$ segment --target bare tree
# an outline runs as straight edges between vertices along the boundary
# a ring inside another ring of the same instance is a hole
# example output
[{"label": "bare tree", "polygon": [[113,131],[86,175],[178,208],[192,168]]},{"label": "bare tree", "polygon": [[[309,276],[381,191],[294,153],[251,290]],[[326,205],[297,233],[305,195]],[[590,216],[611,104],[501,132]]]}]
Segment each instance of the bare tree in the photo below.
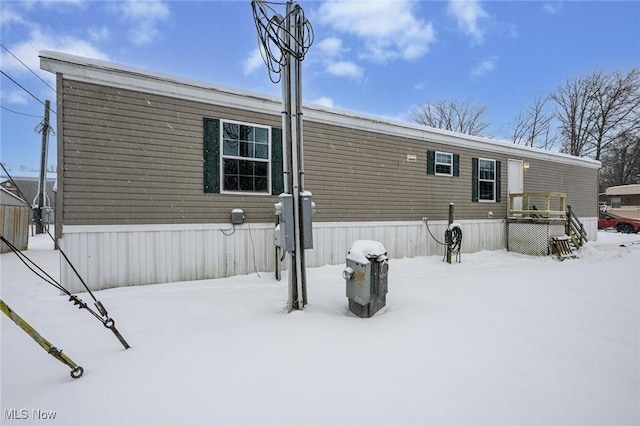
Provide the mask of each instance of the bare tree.
[{"label": "bare tree", "polygon": [[486,118],[488,111],[487,106],[477,106],[468,101],[450,100],[442,100],[432,104],[427,104],[414,108],[411,114],[410,120],[419,124],[432,127],[478,136],[490,136],[486,130],[490,125]]},{"label": "bare tree", "polygon": [[561,151],[576,156],[587,156],[588,140],[594,120],[593,97],[593,92],[589,78],[580,77],[568,81],[555,92],[550,95],[552,100],[556,103],[558,110],[556,116],[560,123],[559,130],[561,137]]},{"label": "bare tree", "polygon": [[560,123],[559,130],[562,140],[561,151],[578,156],[587,156],[600,160],[605,149],[616,141],[620,135],[636,133],[640,127],[639,113],[640,105],[640,71],[636,68],[625,73],[617,72],[610,73],[594,72],[590,75],[569,80],[550,96],[557,106],[557,118]]},{"label": "bare tree", "polygon": [[595,111],[594,116],[594,122],[591,132],[591,136],[595,159],[600,160],[603,153],[609,145],[613,144],[623,136],[629,136],[637,133],[640,128],[640,69],[633,69],[625,74],[618,72],[610,74],[594,73],[592,77],[594,94],[593,102]]},{"label": "bare tree", "polygon": [[556,139],[555,132],[550,128],[554,118],[554,112],[549,109],[549,97],[545,95],[538,95],[531,106],[521,109],[518,115],[512,124],[512,129],[510,138],[514,143],[549,150],[554,146]]},{"label": "bare tree", "polygon": [[609,146],[602,158],[602,168],[600,174],[600,186],[601,191],[610,186],[614,186],[628,184],[636,183],[637,176],[640,174],[640,135],[636,134],[633,138],[624,133],[617,139],[616,143]]}]

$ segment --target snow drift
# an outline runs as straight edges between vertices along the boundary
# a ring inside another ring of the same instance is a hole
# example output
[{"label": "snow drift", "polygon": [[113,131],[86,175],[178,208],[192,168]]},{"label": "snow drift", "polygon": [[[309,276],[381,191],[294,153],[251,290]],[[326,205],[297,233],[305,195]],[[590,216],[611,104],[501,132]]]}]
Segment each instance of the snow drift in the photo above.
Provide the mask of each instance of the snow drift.
[{"label": "snow drift", "polygon": [[[600,232],[598,242],[590,242],[579,251],[579,258],[560,262],[551,257],[532,257],[501,251],[462,255],[462,263],[449,265],[438,256],[390,260],[388,305],[370,319],[357,318],[348,312],[341,264],[307,270],[309,305],[304,311],[285,314],[286,278],[279,282],[266,273],[222,279],[114,289],[96,292],[132,348],[125,351],[112,334],[85,312],[76,309],[24,267],[12,253],[1,255],[2,298],[49,340],[86,370],[83,378],[72,380],[66,367],[48,355],[6,317],[2,317],[2,425],[43,424],[38,412],[55,413],[47,422],[62,425],[321,424],[395,425],[410,424],[639,424],[640,344],[639,236]],[[58,258],[46,236],[33,238],[28,255],[57,277],[59,273]]]}]

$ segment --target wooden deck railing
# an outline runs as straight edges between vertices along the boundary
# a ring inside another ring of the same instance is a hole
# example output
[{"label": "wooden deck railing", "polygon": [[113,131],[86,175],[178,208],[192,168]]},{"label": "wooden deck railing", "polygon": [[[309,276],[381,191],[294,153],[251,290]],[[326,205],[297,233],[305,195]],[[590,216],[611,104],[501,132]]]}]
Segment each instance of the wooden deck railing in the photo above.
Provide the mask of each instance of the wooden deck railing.
[{"label": "wooden deck railing", "polygon": [[[524,217],[557,218],[565,218],[567,213],[566,210],[566,194],[558,192],[528,192],[524,193],[513,193],[509,194],[509,205],[508,216],[513,217],[520,216]],[[521,200],[521,206],[516,206],[517,200]]]},{"label": "wooden deck railing", "polygon": [[525,193],[515,193],[509,194],[509,203],[508,218],[546,218],[565,219],[565,234],[569,237],[576,248],[580,248],[583,244],[587,242],[587,235],[583,225],[573,211],[566,203],[566,194],[558,192],[529,192]]},{"label": "wooden deck railing", "polygon": [[582,245],[588,241],[586,232],[583,225],[577,217],[573,211],[570,205],[567,208],[567,221],[565,227],[565,234],[569,236],[576,248],[580,248]]}]

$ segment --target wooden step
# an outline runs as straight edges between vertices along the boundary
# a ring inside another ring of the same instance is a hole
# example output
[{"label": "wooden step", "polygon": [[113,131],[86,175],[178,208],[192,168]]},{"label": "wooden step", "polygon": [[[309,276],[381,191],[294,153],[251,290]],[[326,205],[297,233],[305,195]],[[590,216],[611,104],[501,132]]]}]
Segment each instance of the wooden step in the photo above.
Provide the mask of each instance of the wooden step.
[{"label": "wooden step", "polygon": [[565,235],[561,236],[557,236],[551,237],[552,254],[554,251],[560,261],[569,258],[576,258],[571,247],[571,238]]}]

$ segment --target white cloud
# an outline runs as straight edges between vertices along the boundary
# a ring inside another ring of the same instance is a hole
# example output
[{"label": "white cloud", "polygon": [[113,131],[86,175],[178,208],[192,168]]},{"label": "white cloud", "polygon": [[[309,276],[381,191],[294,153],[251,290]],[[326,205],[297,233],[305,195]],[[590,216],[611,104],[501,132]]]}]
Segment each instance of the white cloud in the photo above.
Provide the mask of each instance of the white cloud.
[{"label": "white cloud", "polygon": [[479,23],[480,20],[488,17],[488,15],[481,6],[479,0],[449,0],[448,13],[456,19],[458,26],[461,30],[473,38],[474,43],[481,44],[484,40],[484,31],[480,28]]},{"label": "white cloud", "polygon": [[563,8],[563,3],[561,2],[545,2],[543,6],[543,11],[549,14],[555,15],[561,12]]},{"label": "white cloud", "polygon": [[319,22],[338,32],[355,35],[364,42],[364,51],[360,56],[378,61],[385,61],[401,58],[409,60],[418,58],[426,54],[429,49],[429,45],[435,41],[435,32],[431,23],[415,17],[413,13],[414,0],[379,0],[374,2],[358,0],[328,0],[319,7]]},{"label": "white cloud", "polygon": [[360,78],[363,74],[362,68],[355,63],[351,61],[342,60],[341,56],[347,49],[344,48],[341,39],[336,37],[328,37],[319,42],[317,46],[324,58],[325,71],[333,76],[355,78]]},{"label": "white cloud", "polygon": [[310,103],[313,104],[330,108],[334,108],[334,103],[333,99],[325,96],[321,97],[311,101]]},{"label": "white cloud", "polygon": [[62,4],[66,5],[79,6],[84,6],[86,2],[86,0],[42,0],[42,3],[47,6],[52,7],[60,6]]},{"label": "white cloud", "polygon": [[498,58],[498,56],[493,56],[482,59],[482,61],[478,64],[474,68],[471,73],[474,76],[482,76],[495,69]]},{"label": "white cloud", "polygon": [[[87,42],[71,36],[59,36],[41,32],[40,29],[36,29],[31,32],[28,40],[22,42],[8,47],[9,50],[27,66],[48,82],[51,86],[55,88],[55,76],[51,73],[40,70],[40,60],[38,54],[34,48],[36,46],[42,50],[52,50],[87,57],[104,60],[109,60],[107,55]],[[30,71],[3,49],[0,55],[0,61],[4,70],[15,75],[30,74]]]},{"label": "white cloud", "polygon": [[426,82],[420,82],[416,84],[415,84],[413,88],[415,90],[419,90],[417,91],[423,90],[425,89],[427,85]]},{"label": "white cloud", "polygon": [[20,90],[12,90],[8,91],[2,91],[0,94],[0,98],[10,104],[23,105],[28,104],[28,95],[24,91]]},{"label": "white cloud", "polygon": [[265,64],[259,49],[258,47],[251,52],[249,54],[243,62],[243,74],[246,75],[250,74],[256,70],[266,65]]},{"label": "white cloud", "polygon": [[157,26],[159,22],[168,19],[170,15],[170,11],[167,5],[159,0],[129,0],[116,3],[116,7],[118,12],[124,20],[132,24],[129,34],[130,41],[135,45],[139,46],[152,43],[159,33]]},{"label": "white cloud", "polygon": [[110,36],[110,31],[108,27],[106,26],[98,27],[94,26],[90,28],[89,27],[88,33],[91,40],[96,41],[102,41],[108,39]]},{"label": "white cloud", "polygon": [[3,26],[14,23],[23,24],[27,23],[21,15],[21,14],[15,11],[11,8],[7,6],[3,3],[2,9],[2,13],[0,15],[0,22]]},{"label": "white cloud", "polygon": [[323,53],[327,56],[334,57],[340,54],[344,49],[342,44],[342,40],[336,37],[328,37],[319,42],[316,47]]},{"label": "white cloud", "polygon": [[354,63],[350,61],[339,61],[335,62],[332,62],[327,65],[326,70],[329,74],[336,76],[343,76],[355,78],[360,78],[363,74],[363,70],[359,66]]},{"label": "white cloud", "polygon": [[[52,87],[56,88],[56,76],[40,69],[39,50],[50,50],[98,59],[109,60],[108,56],[97,48],[89,41],[82,40],[70,35],[63,35],[47,30],[41,29],[40,25],[29,20],[29,12],[41,6],[49,7],[60,7],[68,4],[74,7],[81,6],[81,1],[59,3],[44,3],[16,2],[12,3],[13,8],[2,6],[2,25],[7,27],[6,31],[17,31],[20,35],[20,41],[12,43],[6,41],[2,44],[7,48],[0,50],[0,61],[2,69],[18,81],[23,81],[27,78],[32,79],[34,73]],[[51,90],[39,82],[34,86],[27,86],[33,89],[36,96],[46,95],[51,96]],[[27,99],[5,90],[2,96],[13,103],[23,103]],[[19,12],[15,12],[14,8],[19,8]]]}]

